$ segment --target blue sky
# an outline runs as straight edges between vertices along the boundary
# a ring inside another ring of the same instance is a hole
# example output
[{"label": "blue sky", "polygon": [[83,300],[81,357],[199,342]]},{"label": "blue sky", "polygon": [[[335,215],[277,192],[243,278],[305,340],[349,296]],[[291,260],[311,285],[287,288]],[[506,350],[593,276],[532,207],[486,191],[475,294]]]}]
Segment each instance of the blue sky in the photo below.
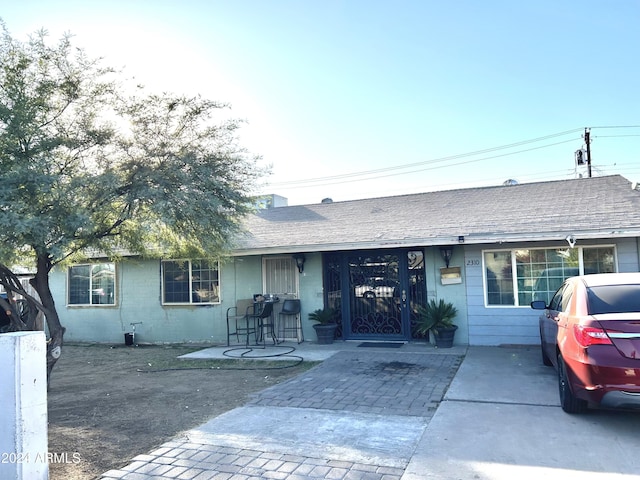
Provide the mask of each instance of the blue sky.
[{"label": "blue sky", "polygon": [[575,177],[574,152],[583,147],[584,127],[591,127],[594,174],[621,174],[633,181],[640,180],[640,28],[640,2],[633,0],[539,0],[531,3],[512,0],[459,0],[455,1],[409,0],[175,0],[0,0],[0,15],[14,37],[21,38],[44,26],[55,40],[64,32],[74,33],[76,44],[155,90],[194,94],[231,103],[233,116],[248,121],[242,130],[242,143],[252,152],[260,155],[272,171],[261,192],[286,196],[291,204],[315,203],[328,196],[335,201],[445,189],[497,185],[511,178],[523,183]]}]

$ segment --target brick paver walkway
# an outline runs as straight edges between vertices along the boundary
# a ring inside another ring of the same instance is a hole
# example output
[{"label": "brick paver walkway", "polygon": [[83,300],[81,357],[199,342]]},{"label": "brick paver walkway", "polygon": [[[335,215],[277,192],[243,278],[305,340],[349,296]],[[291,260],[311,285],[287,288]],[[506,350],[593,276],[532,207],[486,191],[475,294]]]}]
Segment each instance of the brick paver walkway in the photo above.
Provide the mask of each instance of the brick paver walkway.
[{"label": "brick paver walkway", "polygon": [[[377,351],[340,352],[316,367],[297,377],[259,392],[250,401],[250,405],[338,410],[370,414],[416,416],[430,420],[464,357],[458,355],[387,352]],[[367,480],[400,480],[405,470],[401,468],[290,454],[277,453],[255,449],[232,448],[228,446],[196,443],[185,437],[172,440],[153,452],[135,457],[129,465],[118,470],[112,470],[103,474],[102,479],[141,480],[195,479],[199,480],[306,479]]]},{"label": "brick paver walkway", "polygon": [[173,479],[222,480],[289,479],[293,480],[310,479],[383,480],[399,480],[403,473],[404,469],[301,456],[272,453],[253,450],[197,444],[178,440],[168,443],[147,455],[140,455],[134,458],[132,463],[120,470],[112,470],[103,475],[102,479],[155,480]]},{"label": "brick paver walkway", "polygon": [[259,392],[251,403],[263,406],[298,407],[350,411],[365,413],[404,415],[430,417],[436,409],[460,364],[462,357],[455,355],[437,354],[366,352],[340,352],[306,373],[280,384]]}]

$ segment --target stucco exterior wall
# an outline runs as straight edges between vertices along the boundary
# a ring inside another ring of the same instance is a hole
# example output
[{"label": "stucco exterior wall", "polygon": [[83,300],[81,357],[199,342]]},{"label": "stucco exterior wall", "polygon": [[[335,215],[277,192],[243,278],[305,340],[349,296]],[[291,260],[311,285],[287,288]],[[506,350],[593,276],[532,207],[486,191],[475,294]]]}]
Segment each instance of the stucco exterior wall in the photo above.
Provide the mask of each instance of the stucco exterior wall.
[{"label": "stucco exterior wall", "polygon": [[[156,344],[171,343],[226,344],[226,310],[235,305],[236,299],[252,298],[254,294],[263,293],[262,256],[228,258],[220,264],[221,303],[214,305],[161,305],[161,269],[159,260],[127,259],[116,264],[117,286],[117,304],[113,306],[68,306],[66,295],[66,270],[54,270],[51,275],[51,285],[62,324],[66,329],[65,340],[75,342],[124,343],[124,333],[131,331],[131,322],[144,322],[136,327],[136,335],[139,342]],[[323,299],[322,284],[322,258],[320,254],[308,254],[303,273],[299,279],[300,296],[302,307],[302,322],[305,338],[314,339],[315,335],[311,322],[307,321],[308,313],[322,306]]]},{"label": "stucco exterior wall", "polygon": [[[143,322],[137,329],[138,341],[145,343],[175,343],[226,344],[226,310],[235,304],[236,299],[251,298],[255,293],[263,293],[262,256],[229,258],[220,265],[221,304],[189,306],[182,305],[166,306],[161,305],[161,272],[159,260],[128,259],[117,264],[117,305],[112,307],[69,307],[66,301],[66,271],[59,270],[52,272],[51,285],[62,323],[67,328],[65,339],[69,341],[115,343],[124,343],[124,333],[130,331],[132,322]],[[482,253],[484,249],[495,249],[497,245],[455,245],[450,266],[462,268],[462,283],[443,286],[440,277],[440,268],[445,266],[437,247],[424,248],[427,299],[442,299],[452,302],[459,312],[455,322],[459,327],[455,339],[455,344],[484,345],[519,344],[539,344],[538,321],[539,313],[527,307],[485,306]],[[308,319],[308,313],[323,306],[322,254],[307,253],[303,272],[298,278],[299,292],[302,308],[301,318],[305,339],[316,340],[313,325]],[[589,245],[616,245],[618,272],[640,271],[639,239],[621,239],[616,241],[582,242],[582,246]],[[536,244],[504,245],[505,249],[526,248],[561,248],[566,246],[556,243],[545,245]]]},{"label": "stucco exterior wall", "polygon": [[113,306],[68,306],[66,296],[66,270],[55,270],[51,276],[51,286],[62,323],[66,328],[65,339],[69,341],[111,343],[124,343],[124,333],[131,331],[131,322],[144,322],[136,327],[137,340],[144,343],[226,343],[226,309],[235,304],[235,298],[252,298],[253,293],[260,293],[262,289],[261,264],[259,257],[225,261],[220,266],[221,303],[214,305],[161,305],[161,272],[159,260],[127,259],[117,263],[117,304]]},{"label": "stucco exterior wall", "polygon": [[304,272],[299,278],[299,295],[301,302],[301,322],[305,339],[315,341],[316,337],[315,331],[313,328],[313,322],[308,320],[308,314],[315,310],[323,307],[322,255],[318,254],[306,254],[307,259],[304,266]]},{"label": "stucco exterior wall", "polygon": [[66,328],[65,337],[66,341],[88,341],[108,343],[124,343],[124,333],[131,331],[131,322],[143,322],[135,327],[138,341],[148,343],[201,342],[210,341],[215,335],[220,306],[161,306],[160,265],[159,261],[130,259],[116,264],[116,292],[117,298],[115,306],[67,306],[66,289],[66,271],[59,270],[52,273],[51,283],[54,296],[62,324]]},{"label": "stucco exterior wall", "polygon": [[464,249],[462,245],[454,247],[452,256],[449,267],[461,267],[462,277],[462,282],[458,284],[442,284],[440,273],[440,269],[446,266],[441,256],[440,249],[436,247],[432,247],[424,249],[426,284],[427,282],[427,301],[434,299],[437,301],[442,299],[453,304],[458,309],[458,314],[454,321],[458,328],[455,334],[454,340],[454,344],[459,345],[466,345],[469,341],[469,330],[467,306],[465,297],[466,293],[466,280],[464,276]]}]

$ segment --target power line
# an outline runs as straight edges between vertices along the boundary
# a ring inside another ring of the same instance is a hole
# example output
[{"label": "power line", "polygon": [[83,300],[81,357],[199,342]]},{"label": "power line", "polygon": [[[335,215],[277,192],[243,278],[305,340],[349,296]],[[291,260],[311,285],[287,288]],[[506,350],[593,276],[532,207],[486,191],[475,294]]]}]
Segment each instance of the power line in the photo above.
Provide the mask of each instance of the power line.
[{"label": "power line", "polygon": [[[561,132],[490,148],[418,162],[357,172],[305,179],[280,182],[268,183],[269,188],[276,187],[283,190],[293,190],[303,188],[310,188],[337,185],[346,183],[361,182],[396,176],[413,174],[424,171],[450,167],[485,161],[551,147],[584,139],[583,136],[573,138],[536,147],[454,163],[449,163],[445,165],[434,165],[436,164],[502,150],[581,132],[584,128],[576,128]],[[591,129],[611,129],[640,128],[640,125],[628,125],[626,126],[605,126],[591,127]],[[640,136],[633,134],[626,135],[601,135],[596,138],[602,138],[632,136]],[[564,176],[574,175],[574,169],[566,170]],[[392,173],[387,173],[422,166],[426,167]],[[618,168],[616,164],[603,166]],[[551,172],[547,171],[544,175],[547,179]]]},{"label": "power line", "polygon": [[640,125],[628,125],[626,126],[597,126],[591,127],[589,128],[596,129],[613,129],[632,128],[640,128]]},{"label": "power line", "polygon": [[[293,181],[287,182],[273,183],[269,186],[278,186],[280,189],[287,190],[303,188],[309,188],[309,185],[302,185],[302,183],[308,183],[315,182],[314,186],[324,186],[366,181],[377,179],[411,174],[424,171],[450,167],[479,162],[518,154],[550,147],[575,141],[576,137],[568,140],[522,150],[476,159],[444,165],[433,166],[402,172],[373,176],[368,176],[365,178],[352,178],[357,175],[359,176],[370,175],[379,172],[381,173],[395,169],[402,168],[406,168],[416,165],[423,165],[429,163],[435,163],[435,161],[412,164],[408,164],[401,167],[393,167],[354,174],[340,175],[332,177],[323,177],[306,181],[302,180],[298,182]],[[472,155],[470,154],[464,154],[456,156],[446,157],[446,159],[456,159]],[[315,183],[322,180],[326,183]],[[491,150],[497,150],[501,147],[497,147]],[[437,160],[442,162],[442,159]],[[291,186],[285,186],[291,184]]]},{"label": "power line", "polygon": [[640,134],[626,134],[622,135],[598,135],[591,138],[610,138],[629,137],[640,137]]},{"label": "power line", "polygon": [[[524,183],[566,179],[575,178],[575,167],[558,170],[547,170],[531,173],[519,175],[515,177],[519,182]],[[453,188],[469,188],[481,185],[495,185],[504,181],[505,177],[492,177],[478,178],[472,181],[455,181],[444,183],[438,183],[437,190],[443,190]],[[600,176],[615,174],[616,170],[623,169],[630,171],[640,171],[640,167],[635,163],[628,164],[618,162],[611,164],[600,164],[592,169]],[[413,193],[412,191],[408,191],[406,186],[392,189],[384,190],[390,194],[400,194]],[[417,193],[421,193],[425,191],[424,186],[411,189]],[[370,195],[381,196],[381,190],[370,191]]]},{"label": "power line", "polygon": [[[282,187],[288,185],[295,185],[296,188],[306,184],[353,178],[353,177],[366,176],[390,171],[399,170],[449,161],[467,157],[474,156],[524,145],[542,141],[582,131],[582,128],[578,128],[569,130],[527,140],[516,142],[510,144],[449,156],[407,164],[381,168],[372,170],[320,177],[313,178],[271,183],[270,186]],[[576,140],[575,138],[561,143],[565,143]],[[546,147],[536,147],[540,149]],[[498,157],[488,157],[492,159]],[[376,179],[382,177],[372,177]],[[557,143],[548,146],[557,145]],[[326,183],[321,184],[326,186]]]}]

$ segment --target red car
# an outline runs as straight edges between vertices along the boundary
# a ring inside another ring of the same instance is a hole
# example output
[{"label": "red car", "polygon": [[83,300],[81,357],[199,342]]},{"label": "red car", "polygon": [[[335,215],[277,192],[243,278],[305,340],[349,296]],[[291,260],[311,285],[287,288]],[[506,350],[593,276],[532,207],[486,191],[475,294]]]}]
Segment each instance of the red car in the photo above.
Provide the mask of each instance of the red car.
[{"label": "red car", "polygon": [[545,311],[540,317],[540,329],[542,358],[545,365],[555,366],[558,372],[560,401],[563,411],[570,413],[585,412],[589,404],[618,408],[640,408],[640,273],[612,273],[578,276],[567,279],[554,295],[549,305],[542,301],[531,302],[531,308]]}]

